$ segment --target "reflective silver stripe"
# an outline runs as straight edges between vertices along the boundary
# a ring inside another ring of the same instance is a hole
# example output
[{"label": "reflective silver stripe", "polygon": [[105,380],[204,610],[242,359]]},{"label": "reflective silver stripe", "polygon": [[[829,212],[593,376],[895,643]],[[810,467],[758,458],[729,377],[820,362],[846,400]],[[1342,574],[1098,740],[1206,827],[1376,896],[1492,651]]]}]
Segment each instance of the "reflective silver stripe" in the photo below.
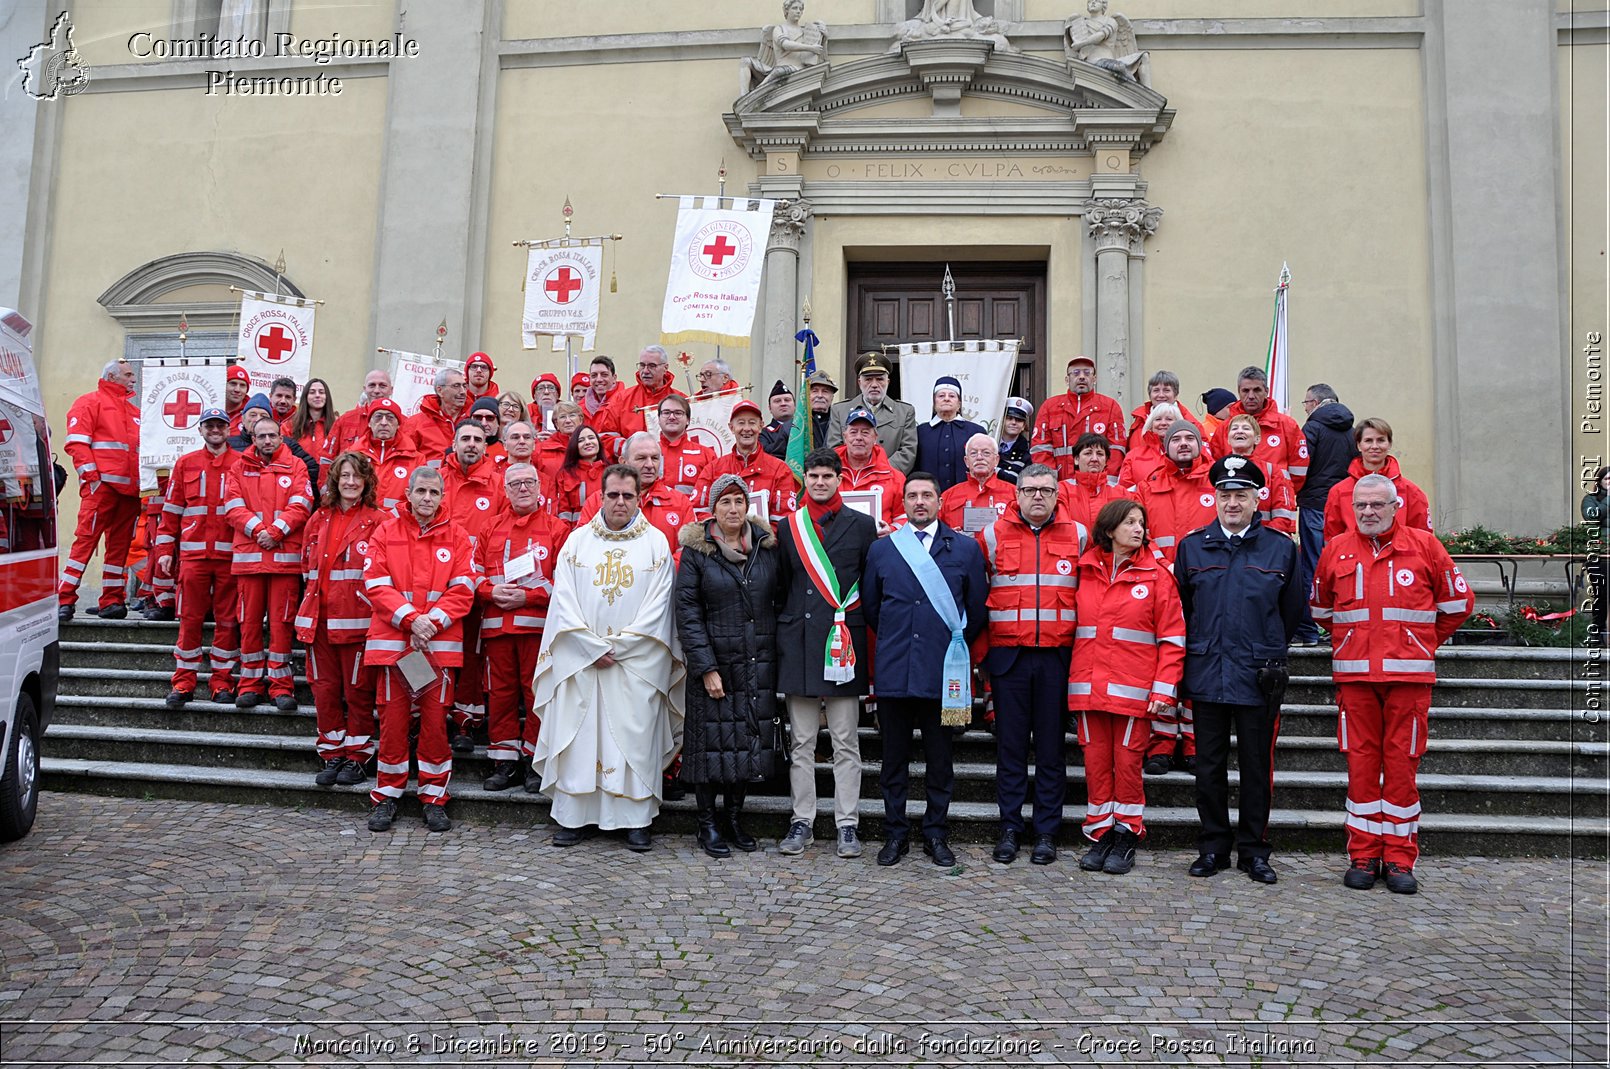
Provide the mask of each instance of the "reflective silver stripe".
[{"label": "reflective silver stripe", "polygon": [[1186,644],[1185,636],[1164,636],[1159,639],[1159,642],[1178,646],[1184,648]]},{"label": "reflective silver stripe", "polygon": [[427,648],[432,652],[463,652],[463,642],[453,642],[433,640],[427,643]]},{"label": "reflective silver stripe", "polygon": [[1437,615],[1436,610],[1421,610],[1390,607],[1386,607],[1382,609],[1382,620],[1392,620],[1419,623],[1434,623]]},{"label": "reflective silver stripe", "polygon": [[1348,673],[1363,673],[1369,671],[1369,663],[1368,659],[1360,660],[1345,660],[1335,659],[1333,663],[1333,672]]},{"label": "reflective silver stripe", "polygon": [[1091,694],[1091,686],[1089,683],[1069,682],[1068,693],[1070,696],[1079,695],[1087,695]]},{"label": "reflective silver stripe", "polygon": [[1443,613],[1451,614],[1461,612],[1465,610],[1467,606],[1467,601],[1463,599],[1455,601],[1441,601],[1437,603],[1437,610]]},{"label": "reflective silver stripe", "polygon": [[283,535],[287,536],[291,533],[291,528],[288,522],[282,518],[276,518],[273,522],[273,526],[279,529]]},{"label": "reflective silver stripe", "polygon": [[1074,622],[1077,618],[1077,613],[1076,609],[1064,609],[1059,611],[1059,618],[1060,622]]},{"label": "reflective silver stripe", "polygon": [[989,621],[992,623],[1001,623],[1016,622],[1018,617],[1016,612],[1011,610],[992,610],[989,614]]},{"label": "reflective silver stripe", "polygon": [[1176,538],[1173,536],[1160,536],[1153,539],[1155,545],[1166,547],[1173,547],[1176,543]]},{"label": "reflective silver stripe", "polygon": [[501,629],[504,625],[504,617],[500,616],[483,616],[481,625],[483,634]]},{"label": "reflective silver stripe", "polygon": [[1333,611],[1330,607],[1316,606],[1310,606],[1310,611],[1312,619],[1330,619],[1333,615]]},{"label": "reflective silver stripe", "polygon": [[274,552],[271,559],[276,563],[299,563],[301,559],[300,553],[292,552]]},{"label": "reflective silver stripe", "polygon": [[328,578],[331,582],[340,581],[362,581],[364,577],[362,569],[338,569],[330,571]]},{"label": "reflective silver stripe", "polygon": [[1370,611],[1367,607],[1362,609],[1346,610],[1335,611],[1331,616],[1334,623],[1358,623],[1367,622],[1370,617]]},{"label": "reflective silver stripe", "polygon": [[[176,540],[171,534],[157,534],[154,545],[160,548],[166,548],[174,544]],[[205,542],[200,544],[204,546]]]},{"label": "reflective silver stripe", "polygon": [[452,620],[447,614],[438,608],[432,608],[427,612],[427,617],[437,623],[442,629],[451,626]]},{"label": "reflective silver stripe", "polygon": [[236,497],[223,502],[222,507],[225,512],[238,508],[244,507],[245,504],[243,498]]},{"label": "reflective silver stripe", "polygon": [[406,762],[397,764],[382,762],[377,762],[377,771],[389,774],[397,774],[406,775],[409,771],[409,767]]},{"label": "reflective silver stripe", "polygon": [[462,586],[474,593],[477,585],[474,579],[460,576],[453,579],[447,584],[449,589],[455,586]]},{"label": "reflective silver stripe", "polygon": [[256,534],[256,529],[261,525],[261,521],[259,517],[254,515],[247,520],[243,529],[243,533],[248,537],[252,537]]},{"label": "reflective silver stripe", "polygon": [[[180,552],[203,552],[207,551],[210,544],[204,541],[200,542],[182,541],[178,543]],[[166,541],[172,542],[171,536]],[[163,539],[159,538],[159,544]]]},{"label": "reflective silver stripe", "polygon": [[366,617],[356,618],[332,618],[327,618],[327,627],[332,631],[347,631],[367,629],[370,623],[370,618]]},{"label": "reflective silver stripe", "polygon": [[260,563],[263,558],[261,552],[236,552],[233,557],[233,563]]},{"label": "reflective silver stripe", "polygon": [[1115,640],[1151,645],[1156,645],[1156,636],[1154,632],[1115,627],[1112,630],[1112,636]]},{"label": "reflective silver stripe", "polygon": [[367,590],[373,590],[380,587],[390,587],[394,586],[393,580],[388,576],[376,576],[367,578],[364,582],[364,585]]},{"label": "reflective silver stripe", "polygon": [[1151,688],[1153,693],[1164,695],[1171,698],[1177,697],[1177,691],[1175,686],[1159,681],[1154,680]]},{"label": "reflective silver stripe", "polygon": [[93,449],[104,449],[116,451],[131,451],[130,444],[120,441],[92,441],[90,443]]},{"label": "reflective silver stripe", "polygon": [[91,439],[88,435],[80,434],[67,435],[65,440],[66,444],[80,444],[91,445]]},{"label": "reflective silver stripe", "polygon": [[1058,614],[1056,610],[1045,610],[1026,609],[1018,611],[1009,610],[991,611],[989,621],[998,623],[1015,622],[1057,622]]},{"label": "reflective silver stripe", "polygon": [[298,504],[311,509],[314,505],[308,498],[300,494],[290,496],[288,503],[293,505]]},{"label": "reflective silver stripe", "polygon": [[297,628],[312,628],[316,622],[310,617],[299,615],[294,618],[293,624]]},{"label": "reflective silver stripe", "polygon": [[228,541],[216,541],[213,545],[214,550],[220,552],[229,552],[232,548],[232,542]]},{"label": "reflective silver stripe", "polygon": [[431,775],[440,775],[450,773],[452,768],[452,763],[450,758],[447,762],[435,763],[423,761],[418,762],[419,773]]},{"label": "reflective silver stripe", "polygon": [[545,617],[539,617],[516,615],[513,619],[514,626],[521,627],[531,627],[540,628],[545,627]]},{"label": "reflective silver stripe", "polygon": [[127,477],[102,473],[101,476],[102,481],[116,485],[132,485],[132,480]]},{"label": "reflective silver stripe", "polygon": [[1286,519],[1295,521],[1298,515],[1296,510],[1282,509],[1271,509],[1268,514],[1273,518],[1278,519]]},{"label": "reflective silver stripe", "polygon": [[305,574],[305,578],[310,582],[318,580],[320,574],[317,566],[315,565],[310,568]]},{"label": "reflective silver stripe", "polygon": [[1364,569],[1362,563],[1355,565],[1355,601],[1362,601],[1364,598],[1364,590],[1365,586],[1364,577]]},{"label": "reflective silver stripe", "polygon": [[1077,587],[1077,579],[1071,575],[1065,576],[1053,573],[1026,573],[1014,575],[998,572],[991,582],[991,587],[1022,587],[1045,586],[1071,588]]},{"label": "reflective silver stripe", "polygon": [[1075,630],[1075,639],[1093,639],[1097,637],[1097,628],[1093,626],[1078,626]]},{"label": "reflective silver stripe", "polygon": [[1405,659],[1383,659],[1382,668],[1385,672],[1425,673],[1433,672],[1435,668],[1435,660]]},{"label": "reflective silver stripe", "polygon": [[993,572],[996,565],[996,560],[998,544],[997,535],[992,524],[984,529],[984,539],[987,545],[989,566]]},{"label": "reflective silver stripe", "polygon": [[1107,687],[1108,696],[1145,701],[1149,695],[1149,691],[1144,688],[1139,688],[1110,682]]},{"label": "reflective silver stripe", "polygon": [[390,640],[371,638],[366,643],[366,650],[381,652],[403,652],[407,647],[407,643],[400,640]]},{"label": "reflective silver stripe", "polygon": [[1288,466],[1288,475],[1305,477],[1308,470],[1307,464],[1300,466]]},{"label": "reflective silver stripe", "polygon": [[398,607],[391,618],[390,622],[393,627],[399,630],[403,629],[403,621],[415,613],[411,606],[404,605]]}]

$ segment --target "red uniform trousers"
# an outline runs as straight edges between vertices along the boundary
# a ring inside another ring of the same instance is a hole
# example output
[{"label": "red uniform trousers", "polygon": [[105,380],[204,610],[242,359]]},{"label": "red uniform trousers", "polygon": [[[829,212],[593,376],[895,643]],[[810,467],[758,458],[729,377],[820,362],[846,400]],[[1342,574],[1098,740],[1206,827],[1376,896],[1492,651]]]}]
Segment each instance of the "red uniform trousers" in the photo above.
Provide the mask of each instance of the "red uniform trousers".
[{"label": "red uniform trousers", "polygon": [[1087,709],[1079,714],[1079,740],[1084,749],[1084,762],[1087,791],[1087,812],[1082,829],[1086,837],[1097,841],[1110,827],[1119,826],[1142,838],[1145,833],[1143,816],[1145,802],[1142,766],[1149,737],[1149,722],[1144,718]]},{"label": "red uniform trousers", "polygon": [[179,558],[175,555],[173,575],[162,576],[156,567],[156,560],[162,554],[157,547],[157,535],[167,483],[167,479],[161,479],[158,494],[146,499],[142,508],[141,522],[146,525],[146,543],[149,548],[138,581],[150,591],[153,604],[159,607],[171,608],[176,606],[176,580],[179,569]]},{"label": "red uniform trousers", "polygon": [[419,778],[418,796],[422,804],[445,805],[448,800],[447,790],[452,768],[452,753],[447,736],[447,714],[453,700],[453,673],[449,670],[440,670],[438,681],[429,685],[417,695],[413,695],[401,671],[394,664],[376,669],[376,696],[378,705],[379,737],[376,785],[370,796],[373,803],[399,799],[406,788],[409,773],[410,731],[413,721],[413,711],[417,706],[419,725],[417,751]]},{"label": "red uniform trousers", "polygon": [[482,614],[480,606],[475,606],[463,620],[463,666],[452,671],[455,677],[455,693],[451,708],[451,719],[456,732],[468,735],[485,722],[487,706],[484,657],[480,635]]},{"label": "red uniform trousers", "polygon": [[1418,767],[1427,745],[1432,687],[1430,683],[1342,683],[1338,683],[1338,742],[1348,764],[1347,819],[1348,854],[1351,858],[1378,859],[1412,869],[1418,856],[1418,830],[1421,807],[1416,780]]},{"label": "red uniform trousers", "polygon": [[375,669],[362,665],[363,642],[336,644],[331,642],[321,619],[318,633],[307,652],[307,672],[315,703],[318,735],[316,749],[320,759],[342,758],[365,762],[377,752],[376,735]]},{"label": "red uniform trousers", "polygon": [[176,556],[174,567],[179,574],[177,602],[179,631],[175,652],[176,668],[171,681],[174,689],[194,693],[201,667],[203,624],[209,609],[213,614],[215,629],[210,650],[210,690],[234,689],[234,676],[240,656],[241,634],[239,620],[238,584],[229,560],[192,559],[180,563]]},{"label": "red uniform trousers", "polygon": [[484,681],[489,730],[488,758],[494,761],[520,761],[523,754],[528,760],[534,753],[541,721],[534,710],[532,682],[542,638],[540,633],[497,635],[486,638],[483,643]]},{"label": "red uniform trousers", "polygon": [[125,600],[125,567],[141,508],[140,498],[116,492],[103,484],[97,492],[85,494],[81,483],[80,507],[74,539],[58,588],[58,604],[72,606],[77,603],[77,591],[89,562],[104,537],[103,576],[99,607],[123,604]]},{"label": "red uniform trousers", "polygon": [[[264,693],[265,689],[271,697],[294,694],[294,678],[291,662],[291,650],[294,637],[294,619],[299,597],[300,576],[296,574],[251,574],[236,576],[238,589],[241,653],[240,693]],[[265,620],[268,628],[268,648],[265,655],[263,642]]]},{"label": "red uniform trousers", "polygon": [[1172,757],[1178,743],[1182,757],[1194,757],[1196,753],[1194,718],[1189,702],[1183,702],[1174,706],[1171,715],[1166,718],[1156,718],[1149,721],[1150,738],[1144,756],[1148,758],[1159,754]]}]

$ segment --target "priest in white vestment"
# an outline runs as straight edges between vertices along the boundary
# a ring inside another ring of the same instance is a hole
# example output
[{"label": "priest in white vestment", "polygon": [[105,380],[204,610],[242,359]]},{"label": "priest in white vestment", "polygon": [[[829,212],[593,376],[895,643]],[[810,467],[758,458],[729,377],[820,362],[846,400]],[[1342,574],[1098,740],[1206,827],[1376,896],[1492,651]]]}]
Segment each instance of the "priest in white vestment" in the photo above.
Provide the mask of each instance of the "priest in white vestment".
[{"label": "priest in white vestment", "polygon": [[553,589],[534,678],[534,710],[542,719],[531,767],[552,803],[556,846],[574,846],[596,829],[627,831],[627,847],[639,851],[651,849],[650,825],[662,804],[663,773],[679,751],[683,729],[685,667],[674,629],[674,562],[668,541],[640,512],[638,472],[617,464],[604,471],[600,513],[567,537],[554,570]]}]

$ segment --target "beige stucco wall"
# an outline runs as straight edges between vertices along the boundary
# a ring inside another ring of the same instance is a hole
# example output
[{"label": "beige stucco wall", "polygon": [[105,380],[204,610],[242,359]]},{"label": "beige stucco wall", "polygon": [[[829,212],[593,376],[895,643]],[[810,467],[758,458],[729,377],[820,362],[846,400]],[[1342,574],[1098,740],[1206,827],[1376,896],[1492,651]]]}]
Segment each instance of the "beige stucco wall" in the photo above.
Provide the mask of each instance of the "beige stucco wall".
[{"label": "beige stucco wall", "polygon": [[[70,4],[69,11],[74,30],[74,42],[84,62],[92,65],[158,62],[162,59],[144,39],[131,44],[130,37],[142,33],[165,40],[174,36],[173,0],[89,0]],[[396,0],[293,0],[289,30],[297,43],[305,39],[326,39],[336,34],[343,40],[388,38],[396,20]],[[271,38],[265,42],[265,55],[272,57],[279,42]]]},{"label": "beige stucco wall", "polygon": [[[1304,20],[1339,17],[1413,16],[1420,14],[1420,0],[1303,0],[1299,3],[1292,0],[1176,0],[1116,0],[1109,5],[1112,12],[1125,14],[1132,19],[1165,19],[1291,18]],[[1063,20],[1076,12],[1083,14],[1086,9],[1082,0],[1025,0],[1025,18],[1029,20]]]},{"label": "beige stucco wall", "polygon": [[[1592,469],[1610,462],[1610,407],[1600,408],[1596,433],[1583,433],[1583,417],[1589,413],[1590,357],[1584,353],[1590,330],[1601,334],[1597,372],[1603,376],[1610,364],[1605,352],[1610,333],[1606,318],[1610,281],[1607,277],[1606,130],[1607,118],[1605,88],[1610,78],[1610,48],[1603,45],[1564,46],[1559,50],[1561,166],[1569,320],[1566,338],[1571,366],[1571,415],[1574,432],[1573,468],[1590,468],[1585,474],[1591,481]],[[1593,385],[1600,389],[1598,401],[1610,401],[1609,378],[1601,377]]]},{"label": "beige stucco wall", "polygon": [[[326,300],[316,324],[314,373],[332,381],[340,406],[350,406],[367,359],[377,195],[386,98],[384,78],[348,80],[339,98],[257,100],[208,97],[200,90],[80,94],[62,101],[61,151],[36,346],[47,404],[58,435],[71,400],[91,387],[105,361],[123,354],[123,330],[95,301],[105,288],[133,269],[158,257],[189,251],[225,249],[273,262],[283,247],[289,277],[310,296]],[[62,498],[67,513],[76,511],[76,494]]]},{"label": "beige stucco wall", "polygon": [[[782,0],[724,0],[720,4],[702,0],[586,0],[585,6],[541,0],[517,0],[505,6],[504,37],[518,39],[714,29],[754,28],[757,32],[763,26],[781,21]],[[875,16],[875,0],[806,0],[805,21],[824,21],[828,26],[870,23]]]},{"label": "beige stucco wall", "polygon": [[1308,50],[1300,51],[1173,51],[1156,56],[1156,72],[1179,116],[1164,141],[1141,162],[1150,201],[1167,212],[1147,250],[1145,348],[1147,370],[1177,370],[1191,400],[1215,385],[1233,389],[1239,368],[1264,362],[1272,316],[1272,293],[1282,261],[1290,263],[1291,404],[1300,423],[1302,390],[1313,381],[1330,382],[1357,416],[1383,416],[1394,426],[1396,450],[1409,477],[1430,491],[1432,479],[1431,307],[1424,121],[1419,54],[1408,50]]}]

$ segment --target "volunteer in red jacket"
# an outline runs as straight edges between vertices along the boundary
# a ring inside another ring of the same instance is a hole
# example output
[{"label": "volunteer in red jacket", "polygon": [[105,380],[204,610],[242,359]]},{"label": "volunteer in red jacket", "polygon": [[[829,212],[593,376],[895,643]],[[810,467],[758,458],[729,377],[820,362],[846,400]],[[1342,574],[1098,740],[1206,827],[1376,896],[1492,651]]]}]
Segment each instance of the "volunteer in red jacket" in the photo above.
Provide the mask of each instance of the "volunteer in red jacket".
[{"label": "volunteer in red jacket", "polygon": [[483,352],[475,352],[468,357],[463,368],[466,381],[466,403],[472,404],[479,399],[489,397],[495,399],[501,391],[493,378],[496,368],[490,356]]},{"label": "volunteer in red jacket", "polygon": [[396,512],[405,498],[407,481],[413,469],[423,463],[417,454],[401,445],[399,438],[403,417],[401,407],[389,397],[372,400],[368,406],[369,416],[366,436],[358,441],[355,449],[371,459],[377,479],[377,501],[380,508]]},{"label": "volunteer in red jacket", "polygon": [[1350,504],[1354,486],[1366,475],[1379,474],[1391,481],[1397,490],[1398,523],[1403,526],[1427,531],[1431,530],[1428,501],[1424,491],[1402,474],[1398,461],[1391,453],[1393,438],[1392,428],[1384,419],[1370,418],[1359,422],[1352,432],[1360,455],[1351,461],[1347,477],[1335,485],[1327,498],[1324,513],[1324,536],[1327,541],[1342,532],[1354,529],[1355,514]]},{"label": "volunteer in red jacket", "polygon": [[1230,456],[1227,438],[1227,419],[1243,412],[1256,418],[1262,430],[1262,437],[1253,455],[1261,462],[1271,461],[1284,466],[1294,492],[1300,492],[1307,474],[1308,458],[1306,439],[1301,430],[1291,417],[1280,411],[1268,392],[1268,378],[1264,369],[1249,365],[1240,372],[1237,385],[1239,400],[1229,406],[1225,420],[1214,432],[1207,446],[1208,453],[1216,459]]},{"label": "volunteer in red jacket", "polygon": [[363,662],[363,647],[372,613],[363,596],[364,564],[373,532],[391,516],[377,506],[375,471],[368,458],[357,452],[344,452],[332,460],[318,508],[309,519],[303,533],[306,588],[295,618],[296,634],[307,650],[307,676],[313,693],[317,717],[316,751],[324,766],[315,776],[317,786],[354,785],[367,779],[364,765],[376,753],[374,669]]},{"label": "volunteer in red jacket", "polygon": [[605,437],[610,456],[617,456],[622,442],[633,433],[647,429],[645,414],[655,409],[666,396],[682,393],[675,389],[673,377],[668,368],[668,353],[662,345],[649,345],[640,352],[637,367],[637,384],[620,391],[612,397],[607,408],[589,421]]},{"label": "volunteer in red jacket", "polygon": [[531,382],[531,392],[532,400],[528,407],[528,414],[533,424],[540,433],[553,430],[550,421],[553,410],[562,400],[560,379],[552,373],[542,373]]},{"label": "volunteer in red jacket", "polygon": [[[679,394],[670,394],[661,401],[658,408],[660,453],[662,458],[663,480],[682,494],[691,497],[703,468],[717,455],[715,449],[687,435],[691,412],[689,401]],[[679,544],[675,535],[670,539],[674,548]]]},{"label": "volunteer in red jacket", "polygon": [[1145,508],[1136,502],[1118,501],[1103,505],[1092,533],[1094,544],[1079,561],[1077,602],[1078,622],[1068,694],[1070,709],[1079,713],[1079,739],[1084,749],[1087,807],[1082,833],[1095,844],[1080,860],[1081,869],[1122,876],[1133,868],[1138,842],[1145,836],[1142,764],[1154,720],[1165,718],[1177,701],[1185,656],[1185,628],[1177,584],[1147,546]]},{"label": "volunteer in red jacket", "polygon": [[[362,659],[375,668],[380,737],[369,829],[376,832],[390,830],[409,775],[410,735],[417,709],[419,796],[427,829],[434,832],[448,831],[452,825],[445,812],[453,758],[447,735],[447,715],[454,698],[454,671],[463,664],[462,620],[474,603],[479,582],[470,536],[443,510],[443,481],[439,470],[421,465],[409,478],[406,510],[379,526],[370,540],[363,589],[373,610]],[[417,651],[425,660],[423,685],[416,694],[400,663]]]},{"label": "volunteer in red jacket", "polygon": [[592,358],[587,375],[588,387],[575,401],[582,409],[585,418],[590,425],[596,425],[596,421],[609,405],[617,394],[624,390],[624,384],[618,380],[613,359],[601,354]]},{"label": "volunteer in red jacket", "polygon": [[84,572],[98,545],[104,548],[102,585],[98,609],[102,619],[125,619],[125,567],[140,512],[138,459],[140,414],[133,397],[135,371],[129,363],[119,360],[106,364],[95,390],[78,398],[68,410],[65,448],[79,474],[80,506],[74,540],[58,587],[59,619],[72,619]]},{"label": "volunteer in red jacket", "polygon": [[796,508],[798,484],[787,464],[765,452],[759,446],[760,432],[766,422],[759,406],[752,401],[745,399],[737,402],[731,410],[729,425],[734,435],[735,443],[732,452],[713,459],[705,465],[695,485],[694,502],[701,516],[708,517],[710,508],[709,491],[716,479],[725,474],[738,475],[753,492],[766,491],[769,517],[773,527]]},{"label": "volunteer in red jacket", "polygon": [[895,468],[877,436],[875,415],[869,409],[858,407],[846,413],[842,430],[843,443],[835,449],[843,463],[840,491],[863,491],[881,487],[881,514],[874,517],[879,536],[888,535],[903,521],[905,476]]},{"label": "volunteer in red jacket", "polygon": [[[988,609],[988,651],[980,667],[989,674],[994,699],[997,758],[997,799],[1002,827],[992,859],[1006,865],[1016,859],[1025,829],[1021,811],[1028,794],[1027,768],[1032,735],[1035,764],[1032,863],[1043,866],[1056,860],[1056,835],[1060,828],[1065,790],[1064,717],[1075,624],[1076,570],[1086,533],[1058,512],[1056,471],[1047,465],[1031,464],[1019,473],[1014,503],[997,521],[978,532],[989,578]],[[993,440],[985,438],[997,457]]]},{"label": "volunteer in red jacket", "polygon": [[158,575],[178,575],[177,602],[179,632],[175,650],[176,667],[166,705],[177,710],[193,699],[201,666],[203,622],[210,611],[216,624],[210,650],[210,699],[217,704],[234,702],[234,674],[240,654],[237,584],[232,573],[233,534],[225,515],[224,482],[241,457],[227,445],[229,419],[225,410],[214,408],[202,412],[199,425],[204,447],[180,456],[173,467],[154,548]]},{"label": "volunteer in red jacket", "polygon": [[270,405],[271,414],[280,425],[282,436],[289,441],[296,441],[292,432],[297,402],[298,386],[294,379],[286,376],[273,379],[267,395]]},{"label": "volunteer in red jacket", "polygon": [[966,469],[966,478],[941,494],[940,522],[965,533],[976,534],[995,520],[985,513],[992,512],[995,518],[1000,518],[1019,503],[1015,487],[997,477],[997,467],[1000,457],[997,441],[987,434],[975,434],[964,444],[963,459]]},{"label": "volunteer in red jacket", "polygon": [[1059,502],[1068,517],[1084,526],[1087,531],[1092,529],[1102,506],[1112,500],[1134,500],[1138,494],[1133,487],[1120,487],[1106,471],[1110,445],[1102,435],[1090,434],[1081,437],[1075,444],[1074,454],[1076,469],[1072,477],[1062,480],[1059,487]]},{"label": "volunteer in red jacket", "polygon": [[250,376],[244,367],[238,364],[231,364],[226,372],[225,403],[225,410],[229,418],[228,432],[230,436],[241,433],[241,417],[251,393]]},{"label": "volunteer in red jacket", "polygon": [[417,454],[422,463],[438,467],[452,445],[456,423],[467,411],[468,405],[466,379],[462,372],[451,368],[445,368],[437,372],[433,380],[435,393],[424,398],[418,412],[407,420],[400,436],[403,447]]},{"label": "volunteer in red jacket", "polygon": [[1145,481],[1153,471],[1167,462],[1164,443],[1173,423],[1180,418],[1180,409],[1172,403],[1162,402],[1152,406],[1140,430],[1130,437],[1128,450],[1118,473],[1118,486],[1133,487]]},{"label": "volunteer in red jacket", "polygon": [[591,375],[586,372],[578,372],[571,377],[569,391],[570,401],[578,406],[578,408],[582,407],[585,396],[591,388]]},{"label": "volunteer in red jacket", "polygon": [[[628,438],[624,445],[621,463],[639,474],[639,507],[652,526],[666,535],[674,560],[679,560],[680,548],[679,534],[682,526],[693,521],[695,509],[692,499],[667,484],[661,476],[662,461],[657,438],[648,432],[639,432]],[[583,508],[577,525],[589,523],[602,510],[603,494],[601,489],[591,492]]]},{"label": "volunteer in red jacket", "polygon": [[241,708],[254,708],[265,695],[264,626],[269,630],[266,689],[279,711],[296,710],[291,650],[302,560],[302,530],[313,509],[313,494],[305,464],[291,453],[284,443],[278,425],[271,419],[259,419],[253,431],[253,448],[241,454],[233,470],[226,475],[225,506],[227,520],[234,533],[232,570],[237,582],[241,625],[241,682],[235,705]]},{"label": "volunteer in red jacket", "polygon": [[1327,542],[1316,573],[1311,608],[1314,622],[1331,630],[1339,712],[1338,740],[1348,764],[1347,831],[1350,866],[1343,878],[1347,888],[1366,890],[1383,876],[1390,892],[1415,894],[1420,803],[1416,780],[1419,763],[1427,747],[1432,689],[1436,677],[1435,652],[1473,611],[1473,599],[1465,579],[1439,540],[1431,533],[1399,524],[1399,489],[1388,476],[1374,473],[1361,477],[1350,496],[1356,527]]},{"label": "volunteer in red jacket", "polygon": [[564,454],[563,461],[554,478],[550,508],[562,522],[572,525],[578,523],[581,512],[588,498],[601,489],[603,473],[607,465],[601,436],[592,428],[584,425],[572,433]]},{"label": "volunteer in red jacket", "polygon": [[[370,370],[364,379],[362,396],[358,404],[336,418],[330,434],[330,448],[332,455],[355,449],[362,451],[361,441],[369,429],[370,406],[377,401],[391,398],[393,386],[389,373],[381,369]],[[401,407],[396,410],[401,420]]]},{"label": "volunteer in red jacket", "polygon": [[[1178,412],[1177,418],[1183,418],[1198,425],[1202,429],[1202,423],[1179,398],[1180,381],[1177,375],[1171,371],[1159,370],[1148,379],[1148,400],[1131,411],[1128,432],[1128,442],[1131,452],[1134,447],[1134,439],[1141,430],[1156,405],[1165,403],[1175,406]],[[1206,437],[1209,433],[1204,429],[1203,433]]]},{"label": "volunteer in red jacket", "polygon": [[[502,473],[508,505],[476,545],[476,560],[483,577],[476,596],[482,616],[480,627],[489,736],[487,756],[495,765],[482,786],[489,791],[501,791],[522,779],[522,768],[535,751],[541,722],[533,708],[532,684],[552,585],[554,561],[570,529],[541,508],[540,479],[536,468],[528,463],[512,463]],[[538,793],[541,784],[528,782],[528,793]]]},{"label": "volunteer in red jacket", "polygon": [[[445,488],[443,509],[477,544],[506,504],[501,468],[486,454],[485,424],[466,417],[456,427],[453,452],[441,467]],[[463,621],[464,648],[461,672],[456,673],[455,698],[452,713],[451,745],[455,752],[469,753],[474,750],[474,736],[485,723],[484,669],[479,642],[481,612],[473,607]]]},{"label": "volunteer in red jacket", "polygon": [[1102,434],[1110,444],[1109,473],[1116,475],[1122,463],[1126,439],[1123,411],[1115,399],[1094,391],[1097,379],[1095,363],[1089,356],[1079,355],[1070,360],[1067,369],[1068,393],[1047,400],[1039,411],[1031,446],[1031,456],[1034,461],[1051,465],[1057,470],[1060,479],[1067,479],[1073,475],[1073,446],[1086,433]]}]

